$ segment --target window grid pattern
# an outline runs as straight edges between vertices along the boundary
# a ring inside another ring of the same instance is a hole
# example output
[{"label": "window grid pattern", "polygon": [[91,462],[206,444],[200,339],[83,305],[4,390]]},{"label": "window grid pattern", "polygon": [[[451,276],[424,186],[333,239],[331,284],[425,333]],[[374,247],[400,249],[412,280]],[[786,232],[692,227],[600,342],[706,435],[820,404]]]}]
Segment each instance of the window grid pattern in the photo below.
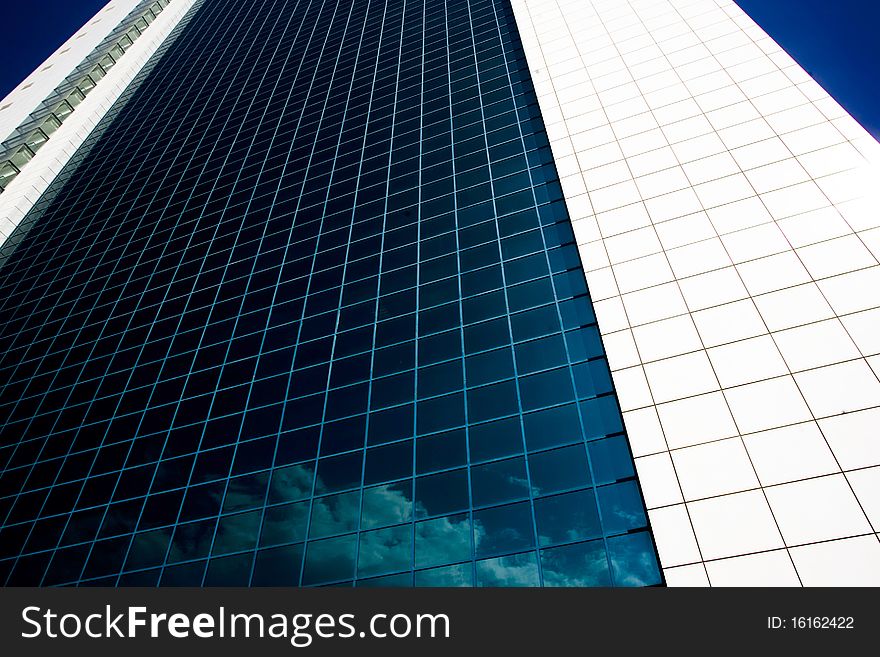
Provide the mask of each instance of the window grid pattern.
[{"label": "window grid pattern", "polygon": [[513,4],[583,260],[668,585],[757,586],[877,585],[880,579],[880,446],[877,438],[880,401],[880,225],[876,179],[880,145],[731,0],[514,0]]},{"label": "window grid pattern", "polygon": [[6,351],[0,360],[0,465],[0,566],[8,584],[287,585],[650,585],[662,582],[633,464],[564,202],[509,4],[494,0],[225,2],[205,3],[83,154],[74,157],[68,180],[37,208],[41,216],[0,272]]}]

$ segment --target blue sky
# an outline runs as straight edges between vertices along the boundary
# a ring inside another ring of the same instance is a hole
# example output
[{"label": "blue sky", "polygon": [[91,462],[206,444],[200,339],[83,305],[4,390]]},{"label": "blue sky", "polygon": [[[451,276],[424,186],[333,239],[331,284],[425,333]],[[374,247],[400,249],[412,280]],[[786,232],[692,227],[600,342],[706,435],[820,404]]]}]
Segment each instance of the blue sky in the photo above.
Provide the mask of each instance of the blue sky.
[{"label": "blue sky", "polygon": [[[735,0],[861,123],[880,139],[880,86],[876,76],[880,63],[880,41],[875,34],[880,23],[880,3],[875,0]],[[41,0],[35,5],[18,0],[9,0],[3,16],[4,61],[0,71],[0,99],[4,96],[104,5],[106,0]]]},{"label": "blue sky", "polygon": [[52,53],[106,4],[108,0],[43,0],[33,3],[22,0],[4,0],[2,14],[3,63],[0,67],[0,100],[4,97]]},{"label": "blue sky", "polygon": [[880,82],[877,77],[880,64],[880,39],[877,35],[877,29],[880,24],[880,3],[875,0],[735,0],[738,4],[870,132],[880,140]]}]

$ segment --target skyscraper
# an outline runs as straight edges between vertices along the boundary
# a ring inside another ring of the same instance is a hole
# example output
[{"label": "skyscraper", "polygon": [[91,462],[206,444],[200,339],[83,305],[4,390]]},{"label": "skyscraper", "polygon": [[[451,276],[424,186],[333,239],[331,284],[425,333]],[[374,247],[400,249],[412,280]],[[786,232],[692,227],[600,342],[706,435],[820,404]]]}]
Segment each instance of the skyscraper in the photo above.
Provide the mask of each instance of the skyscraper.
[{"label": "skyscraper", "polygon": [[111,3],[0,104],[0,309],[0,579],[8,584],[74,585],[619,586],[670,584],[859,584],[880,579],[878,381],[878,223],[870,197],[874,141],[730,1],[716,0],[149,0]]},{"label": "skyscraper", "polygon": [[880,247],[877,143],[772,40],[730,0],[513,0],[513,6],[582,257],[668,584],[859,585],[880,583],[880,432],[880,359]]}]

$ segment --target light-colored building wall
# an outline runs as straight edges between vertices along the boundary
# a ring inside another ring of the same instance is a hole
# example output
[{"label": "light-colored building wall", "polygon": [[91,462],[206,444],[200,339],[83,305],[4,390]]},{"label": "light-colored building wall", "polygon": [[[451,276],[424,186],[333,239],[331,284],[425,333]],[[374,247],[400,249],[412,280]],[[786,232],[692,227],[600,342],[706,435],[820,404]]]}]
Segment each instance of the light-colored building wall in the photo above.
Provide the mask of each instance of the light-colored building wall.
[{"label": "light-colored building wall", "polygon": [[880,209],[877,143],[731,0],[512,0],[594,301],[665,574],[669,585],[880,585],[880,249]]}]

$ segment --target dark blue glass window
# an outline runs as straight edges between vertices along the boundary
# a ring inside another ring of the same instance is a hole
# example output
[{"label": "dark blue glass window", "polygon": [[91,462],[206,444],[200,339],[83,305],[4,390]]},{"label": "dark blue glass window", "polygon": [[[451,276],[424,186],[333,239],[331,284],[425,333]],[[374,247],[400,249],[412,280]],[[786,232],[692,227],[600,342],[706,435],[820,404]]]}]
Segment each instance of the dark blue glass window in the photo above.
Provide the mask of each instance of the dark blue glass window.
[{"label": "dark blue glass window", "polygon": [[575,488],[580,488],[590,484],[590,471],[586,452],[582,444],[577,444],[566,447],[532,454],[528,458],[530,476],[533,494],[537,496],[549,494]]},{"label": "dark blue glass window", "polygon": [[608,562],[605,555],[605,544],[600,540],[546,549],[541,551],[541,560],[545,586],[575,587],[586,586],[609,586],[611,582]]},{"label": "dark blue glass window", "polygon": [[198,0],[28,215],[0,265],[0,582],[27,585],[134,584],[172,586],[226,585],[465,586],[653,585],[663,582],[589,293],[510,3],[506,0],[343,0],[333,3],[256,0]]}]

